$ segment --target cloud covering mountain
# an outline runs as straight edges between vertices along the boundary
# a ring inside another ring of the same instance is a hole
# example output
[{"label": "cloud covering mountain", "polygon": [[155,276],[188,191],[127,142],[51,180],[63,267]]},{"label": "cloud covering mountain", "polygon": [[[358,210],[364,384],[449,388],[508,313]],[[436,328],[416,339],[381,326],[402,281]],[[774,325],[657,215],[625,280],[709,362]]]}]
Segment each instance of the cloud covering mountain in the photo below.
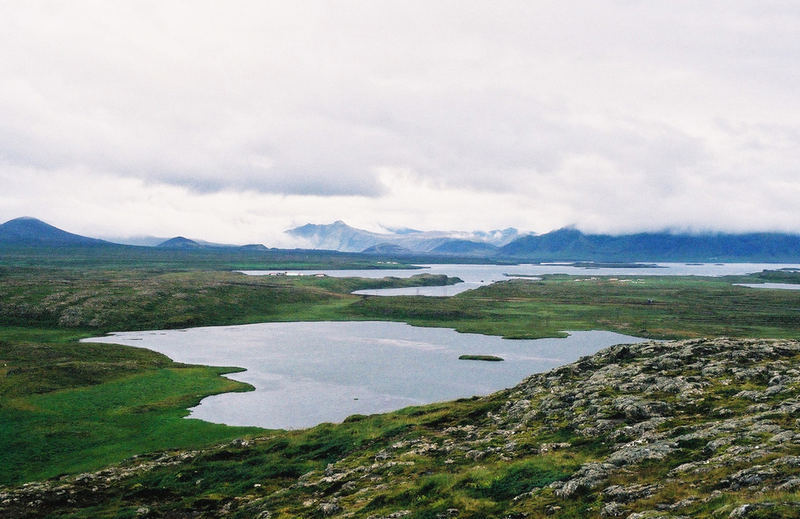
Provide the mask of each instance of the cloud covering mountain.
[{"label": "cloud covering mountain", "polygon": [[512,1],[495,4],[467,1],[332,4],[328,2],[239,2],[235,7],[217,2],[12,2],[0,6],[0,219],[34,213],[62,226],[92,235],[143,234],[156,227],[166,236],[184,233],[212,240],[290,245],[280,230],[306,222],[342,219],[375,232],[377,223],[425,228],[504,228],[512,225],[541,232],[573,224],[589,232],[627,232],[662,229],[799,231],[797,165],[800,161],[800,77],[795,73],[800,52],[800,7],[795,3],[748,0],[649,2],[588,0],[571,3]]},{"label": "cloud covering mountain", "polygon": [[467,232],[459,231],[426,231],[404,228],[381,233],[352,227],[339,220],[331,224],[308,224],[285,231],[290,235],[305,240],[306,245],[312,248],[354,252],[366,251],[371,252],[429,252],[445,254],[493,254],[497,247],[508,244],[521,235],[515,228],[508,228],[503,230]]},{"label": "cloud covering mountain", "polygon": [[[491,260],[514,261],[650,261],[746,261],[797,263],[800,259],[800,234],[772,233],[756,233],[734,234],[716,233],[700,234],[644,233],[621,235],[585,234],[575,229],[566,228],[541,235],[524,235],[508,241],[516,230],[468,233],[426,232],[410,229],[399,229],[392,233],[375,233],[351,227],[340,221],[325,225],[309,224],[286,231],[309,242],[313,248],[363,253],[397,258],[408,255],[431,258],[444,255],[460,258],[471,256]],[[68,247],[110,248],[116,253],[128,246],[69,233],[35,218],[22,217],[0,224],[0,247],[23,248],[31,247],[53,249]],[[257,253],[269,251],[262,243],[241,246],[210,243],[178,236],[151,247],[150,250],[163,249],[210,252],[215,249],[224,252],[235,250]],[[480,238],[494,237],[496,245]],[[463,239],[471,235],[473,240]]]},{"label": "cloud covering mountain", "polygon": [[394,256],[424,253],[434,255],[472,256],[503,260],[528,261],[626,261],[758,261],[796,263],[800,260],[800,234],[774,233],[702,233],[696,234],[661,232],[613,235],[603,234],[586,234],[574,228],[565,228],[539,235],[521,235],[514,229],[474,233],[433,231],[425,232],[412,229],[401,229],[388,233],[377,233],[351,227],[340,220],[328,225],[307,224],[287,231],[291,235],[307,240],[307,245],[313,248]]}]

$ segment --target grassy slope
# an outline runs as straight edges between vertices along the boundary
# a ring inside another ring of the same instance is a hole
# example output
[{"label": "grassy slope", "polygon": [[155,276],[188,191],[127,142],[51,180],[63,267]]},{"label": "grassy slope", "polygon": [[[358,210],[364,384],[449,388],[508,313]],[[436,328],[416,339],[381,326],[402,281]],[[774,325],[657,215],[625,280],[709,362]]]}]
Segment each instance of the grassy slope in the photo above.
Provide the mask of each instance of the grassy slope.
[{"label": "grassy slope", "polygon": [[[604,506],[617,500],[625,514],[680,503],[679,509],[645,517],[727,517],[741,503],[770,503],[770,507],[742,517],[799,517],[798,491],[775,489],[780,482],[800,475],[800,468],[790,457],[800,455],[797,443],[776,438],[776,433],[797,432],[798,424],[789,404],[800,395],[797,380],[754,408],[752,399],[738,395],[739,391],[766,391],[770,370],[779,366],[785,374],[800,360],[796,350],[765,357],[754,353],[752,361],[727,359],[727,369],[700,377],[700,371],[722,356],[737,343],[706,347],[698,340],[689,356],[698,363],[688,367],[679,362],[655,372],[651,361],[661,357],[626,353],[624,346],[606,354],[602,360],[582,361],[551,374],[537,376],[515,389],[480,398],[409,408],[381,415],[355,416],[339,425],[324,424],[308,430],[278,433],[195,452],[174,452],[141,457],[92,477],[54,482],[46,500],[31,510],[21,504],[10,517],[133,517],[145,509],[158,517],[230,516],[287,519],[298,517],[403,517],[425,519],[454,516],[473,519],[499,518],[596,517]],[[664,455],[648,454],[641,459],[612,465],[596,488],[585,488],[566,497],[558,496],[549,484],[569,479],[582,464],[607,460],[610,454],[625,450],[670,444]],[[647,412],[625,413],[613,404],[622,395],[631,399],[654,398],[666,404],[651,421]],[[694,384],[690,392],[663,391],[657,387],[657,377]],[[740,470],[754,470],[764,478],[740,486],[729,483]],[[570,406],[570,401],[592,399],[598,409]],[[620,485],[633,499],[614,498],[613,485]],[[685,346],[664,347],[681,356]],[[692,461],[699,470],[680,469]],[[628,377],[630,368],[644,377]],[[71,502],[62,497],[68,488]],[[784,455],[788,462],[775,464]]]},{"label": "grassy slope", "polygon": [[0,485],[93,469],[139,453],[166,448],[187,448],[205,445],[259,432],[256,428],[231,427],[181,418],[188,414],[186,408],[197,404],[203,396],[222,392],[248,390],[249,386],[219,376],[237,369],[176,364],[164,356],[147,350],[113,345],[80,344],[72,341],[86,333],[10,327],[0,329],[0,458]]},{"label": "grassy slope", "polygon": [[[572,278],[552,276],[542,281],[515,281],[471,291],[451,299],[351,297],[350,290],[428,283],[432,280],[365,280],[318,278],[255,278],[229,272],[165,271],[160,269],[76,268],[73,264],[67,268],[6,267],[0,273],[0,367],[4,372],[0,410],[0,451],[3,456],[0,481],[15,482],[99,467],[135,453],[178,447],[196,447],[254,433],[250,430],[181,420],[185,409],[205,394],[246,387],[218,377],[219,369],[176,365],[150,351],[73,343],[76,337],[123,329],[145,329],[268,321],[338,319],[387,319],[516,337],[556,336],[560,330],[602,328],[643,335],[680,337],[718,334],[786,337],[800,334],[797,316],[800,293],[745,289],[717,279],[679,278],[646,278],[640,283],[601,280],[577,282]],[[94,407],[91,416],[79,411],[84,404]],[[361,432],[362,423],[349,434],[363,439]],[[307,459],[319,463],[326,458],[315,454]],[[378,437],[387,432],[378,427]]]}]

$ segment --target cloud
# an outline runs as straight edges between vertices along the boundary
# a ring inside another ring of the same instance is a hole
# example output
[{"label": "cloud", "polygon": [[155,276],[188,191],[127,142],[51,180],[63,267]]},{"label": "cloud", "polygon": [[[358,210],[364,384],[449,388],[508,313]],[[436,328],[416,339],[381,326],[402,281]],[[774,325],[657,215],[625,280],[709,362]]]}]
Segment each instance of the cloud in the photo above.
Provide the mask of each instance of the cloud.
[{"label": "cloud", "polygon": [[[233,2],[29,2],[0,5],[0,165],[6,180],[18,175],[49,179],[77,201],[84,198],[66,178],[106,187],[105,199],[133,185],[144,201],[168,192],[182,201],[231,200],[232,207],[248,207],[250,201],[273,204],[269,210],[254,208],[262,225],[313,217],[326,222],[354,213],[350,220],[418,227],[515,225],[542,230],[572,223],[594,230],[634,230],[646,227],[799,228],[793,219],[800,148],[800,82],[795,65],[800,54],[800,10],[792,2],[732,1],[654,3],[631,0],[593,2],[499,2],[491,6],[476,2]],[[61,205],[15,188],[30,215]],[[5,197],[0,212],[10,215],[19,204]],[[218,201],[231,229],[238,220]],[[476,203],[488,213],[474,214],[465,203]],[[178,207],[170,217],[189,226]],[[145,202],[128,200],[131,212]]]}]

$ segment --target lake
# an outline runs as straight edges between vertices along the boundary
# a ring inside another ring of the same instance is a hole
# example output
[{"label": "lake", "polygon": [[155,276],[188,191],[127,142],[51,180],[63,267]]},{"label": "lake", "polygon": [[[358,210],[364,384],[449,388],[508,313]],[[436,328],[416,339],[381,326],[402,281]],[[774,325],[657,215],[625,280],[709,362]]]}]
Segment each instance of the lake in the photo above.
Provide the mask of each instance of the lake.
[{"label": "lake", "polygon": [[389,276],[404,278],[423,273],[434,274],[442,274],[462,279],[464,283],[441,287],[421,287],[361,290],[353,293],[364,295],[394,296],[401,295],[415,295],[441,297],[447,297],[488,284],[517,277],[534,277],[546,274],[565,274],[585,276],[689,276],[714,276],[741,275],[785,268],[800,268],[800,264],[742,263],[650,263],[634,268],[591,267],[552,263],[540,264],[497,265],[473,264],[436,264],[420,265],[421,269],[389,269],[280,271],[274,270],[252,270],[238,271],[248,275],[313,275],[322,274],[333,277],[350,277],[381,278]]},{"label": "lake", "polygon": [[800,290],[800,284],[778,283],[737,283],[736,286],[741,286],[750,288],[767,289],[792,290]]},{"label": "lake", "polygon": [[[288,322],[154,331],[122,332],[83,341],[122,344],[150,349],[164,354],[178,362],[208,365],[245,367],[247,371],[226,376],[254,385],[257,390],[246,393],[229,393],[207,397],[191,411],[191,417],[218,423],[288,429],[309,427],[324,422],[339,422],[350,415],[386,412],[409,406],[486,394],[515,385],[532,373],[546,371],[615,344],[640,342],[644,339],[603,331],[577,331],[561,339],[509,340],[494,336],[458,333],[451,329],[416,327],[396,322]],[[494,355],[506,359],[502,362],[458,360],[462,354]]]}]

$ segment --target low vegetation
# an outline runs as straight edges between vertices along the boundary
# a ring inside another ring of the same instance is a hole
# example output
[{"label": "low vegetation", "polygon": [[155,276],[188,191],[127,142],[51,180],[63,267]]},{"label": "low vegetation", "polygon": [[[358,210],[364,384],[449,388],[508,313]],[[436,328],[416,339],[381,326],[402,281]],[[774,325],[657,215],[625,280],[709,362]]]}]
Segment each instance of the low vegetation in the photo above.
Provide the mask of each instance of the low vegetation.
[{"label": "low vegetation", "polygon": [[0,484],[8,484],[94,469],[136,454],[166,448],[192,448],[260,432],[257,428],[241,428],[183,419],[188,413],[185,409],[195,405],[205,396],[222,392],[250,390],[250,386],[219,376],[239,369],[176,364],[161,354],[138,348],[73,342],[81,333],[19,328],[5,328],[0,331],[0,473]]},{"label": "low vegetation", "polygon": [[478,355],[467,354],[463,355],[460,355],[458,359],[463,360],[488,361],[503,361],[504,359],[500,357],[491,355]]},{"label": "low vegetation", "polygon": [[[533,338],[562,336],[564,330],[604,329],[637,336],[666,339],[709,336],[770,337],[800,337],[800,323],[797,313],[800,291],[761,290],[735,286],[734,282],[760,282],[773,276],[766,274],[726,278],[678,277],[585,277],[546,275],[540,280],[510,280],[463,293],[451,298],[365,298],[347,307],[348,313],[355,318],[402,320],[416,325],[452,327],[459,331],[503,336],[509,338]],[[800,281],[800,275],[795,273],[793,279]]]},{"label": "low vegetation", "polygon": [[[452,327],[460,331],[530,338],[560,335],[563,330],[604,329],[657,338],[686,338],[706,336],[800,338],[800,292],[747,289],[732,282],[800,281],[798,272],[771,272],[734,278],[608,277],[545,276],[540,280],[511,280],[448,298],[352,296],[352,290],[456,282],[428,276],[402,280],[271,276],[249,277],[234,272],[159,265],[79,261],[67,265],[35,266],[3,257],[0,263],[0,484],[13,485],[49,478],[57,479],[0,489],[0,515],[12,517],[238,516],[285,517],[343,516],[356,517],[577,517],[654,510],[665,515],[726,516],[747,504],[752,517],[796,517],[798,489],[789,484],[800,470],[793,465],[800,439],[796,414],[798,354],[793,342],[697,342],[599,357],[591,370],[580,364],[535,377],[516,389],[481,398],[407,409],[385,415],[353,416],[340,425],[324,424],[305,431],[267,431],[186,420],[187,409],[206,395],[250,388],[220,376],[237,368],[188,366],[143,349],[75,342],[80,338],[111,331],[291,320],[397,320],[419,325]],[[608,459],[637,437],[669,444],[663,458],[645,458],[618,465]],[[727,454],[749,461],[713,464],[708,472],[674,472],[681,466]],[[747,434],[701,433],[724,419],[746,420]],[[665,373],[690,385],[686,392],[659,386],[656,375]],[[691,353],[657,369],[650,364],[684,348]],[[764,467],[757,486],[738,472],[754,465]],[[729,362],[715,356],[724,348],[752,352]],[[656,407],[623,400],[643,394]],[[709,362],[724,362],[720,372],[702,372]],[[596,466],[602,469],[598,485],[579,483],[592,479]],[[645,386],[622,388],[639,374]],[[592,373],[620,368],[599,382]],[[592,388],[592,398],[580,394],[580,387]],[[546,399],[564,389],[558,403]],[[589,424],[609,423],[602,431]]]},{"label": "low vegetation", "polygon": [[0,509],[9,517],[255,517],[281,519],[304,517],[400,518],[587,517],[800,517],[800,426],[796,420],[800,404],[800,341],[701,339],[679,342],[616,346],[545,374],[534,375],[515,388],[485,397],[405,409],[384,415],[354,416],[339,425],[324,424],[304,431],[274,432],[203,449],[171,451],[136,457],[98,472],[65,477],[0,491]]},{"label": "low vegetation", "polygon": [[318,250],[285,250],[281,249],[255,250],[224,248],[178,249],[163,249],[155,247],[107,246],[98,247],[84,246],[59,246],[50,248],[18,246],[4,244],[0,256],[0,266],[30,266],[63,269],[83,270],[87,269],[122,270],[178,270],[187,271],[220,270],[350,269],[371,268],[385,269],[398,268],[415,268],[408,264],[383,261],[379,258],[357,254]]}]

